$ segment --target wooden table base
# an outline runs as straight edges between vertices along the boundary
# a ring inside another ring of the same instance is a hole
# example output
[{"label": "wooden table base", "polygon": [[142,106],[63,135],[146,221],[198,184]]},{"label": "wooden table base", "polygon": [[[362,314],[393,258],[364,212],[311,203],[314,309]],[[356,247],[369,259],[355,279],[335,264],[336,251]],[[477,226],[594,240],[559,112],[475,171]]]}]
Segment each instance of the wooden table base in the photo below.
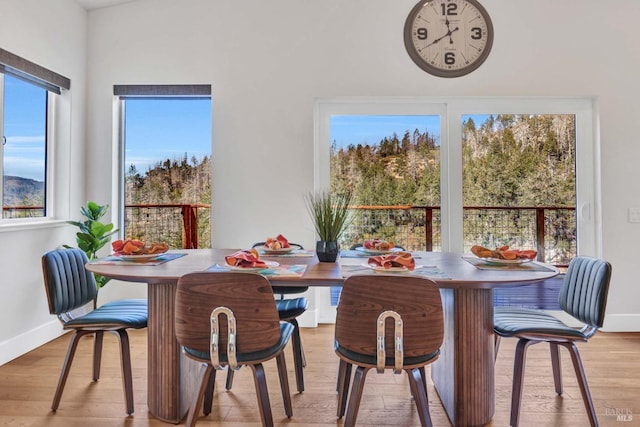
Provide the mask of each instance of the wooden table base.
[{"label": "wooden table base", "polygon": [[451,421],[454,426],[481,426],[490,422],[495,412],[493,322],[493,289],[466,289],[458,288],[456,289],[441,289],[445,323],[445,335],[440,357],[432,366],[432,378],[443,405]]},{"label": "wooden table base", "polygon": [[148,322],[148,383],[147,400],[149,412],[160,420],[176,424],[180,423],[188,411],[190,396],[189,390],[197,390],[196,382],[198,373],[198,364],[182,354],[180,347],[175,337],[174,318],[175,309],[174,300],[177,286],[177,283],[148,284],[149,317]]}]

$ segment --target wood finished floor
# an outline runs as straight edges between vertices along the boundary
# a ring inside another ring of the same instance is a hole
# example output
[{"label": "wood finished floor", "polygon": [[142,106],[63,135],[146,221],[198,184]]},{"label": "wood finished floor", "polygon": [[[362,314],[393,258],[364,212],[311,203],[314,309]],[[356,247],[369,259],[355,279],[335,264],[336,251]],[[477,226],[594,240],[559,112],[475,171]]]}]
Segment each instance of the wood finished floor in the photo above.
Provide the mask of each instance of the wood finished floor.
[{"label": "wood finished floor", "polygon": [[[88,337],[81,341],[58,411],[52,414],[50,407],[69,339],[64,336],[0,367],[0,426],[92,427],[113,426],[170,426],[148,415],[146,400],[146,330],[130,332],[135,396],[135,413],[130,417],[125,414],[120,372],[119,355],[115,336],[105,335],[101,378],[97,383],[91,382],[91,361],[92,341]],[[591,391],[601,426],[640,426],[640,333],[607,333],[601,332],[588,342],[579,345]],[[305,370],[306,392],[292,394],[294,417],[287,420],[283,409],[274,361],[265,365],[275,426],[342,426],[343,422],[335,418],[337,358],[332,350],[333,325],[323,325],[317,328],[302,328],[302,337],[308,364]],[[562,397],[555,395],[547,345],[538,345],[529,349],[521,419],[521,426],[543,426],[582,427],[589,424],[567,352],[562,351],[565,392]],[[420,426],[419,420],[410,397],[406,375],[395,375],[388,371],[383,376],[372,372],[368,375],[358,419],[359,426]],[[237,371],[233,391],[224,391],[225,371],[218,374],[212,415],[198,418],[198,426],[224,426],[239,427],[260,426],[251,371],[246,368]],[[496,364],[496,412],[491,426],[508,426],[515,339],[503,339]],[[451,426],[431,382],[428,387],[430,410],[434,426]],[[287,349],[289,377],[292,391],[296,389],[291,350]],[[618,420],[615,412],[627,414],[627,421]]]}]

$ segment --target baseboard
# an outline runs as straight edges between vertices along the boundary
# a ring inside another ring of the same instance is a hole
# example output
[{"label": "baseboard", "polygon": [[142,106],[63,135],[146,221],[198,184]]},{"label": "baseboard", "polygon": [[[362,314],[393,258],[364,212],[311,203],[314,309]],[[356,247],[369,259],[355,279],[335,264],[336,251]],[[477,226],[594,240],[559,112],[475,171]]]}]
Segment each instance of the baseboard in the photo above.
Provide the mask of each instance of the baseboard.
[{"label": "baseboard", "polygon": [[44,324],[38,327],[0,343],[0,366],[1,366],[42,345],[58,337],[64,333],[60,323],[56,318],[52,321]]},{"label": "baseboard", "polygon": [[603,328],[600,329],[605,332],[640,332],[640,314],[610,314],[606,316]]}]

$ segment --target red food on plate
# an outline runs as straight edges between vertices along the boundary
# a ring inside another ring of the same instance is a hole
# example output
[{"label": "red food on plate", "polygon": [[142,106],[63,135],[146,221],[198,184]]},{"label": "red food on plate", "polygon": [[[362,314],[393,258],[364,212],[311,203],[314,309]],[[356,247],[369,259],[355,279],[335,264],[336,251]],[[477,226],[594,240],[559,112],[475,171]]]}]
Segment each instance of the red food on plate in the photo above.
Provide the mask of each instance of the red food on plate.
[{"label": "red food on plate", "polygon": [[395,244],[392,242],[379,239],[371,239],[363,241],[363,246],[365,249],[380,250],[382,251],[389,250],[395,247]]},{"label": "red food on plate", "polygon": [[268,265],[263,261],[259,259],[259,254],[257,250],[253,249],[238,251],[232,254],[225,257],[227,265],[238,267],[253,268],[257,267],[261,267],[268,268]]},{"label": "red food on plate", "polygon": [[264,245],[266,247],[273,250],[288,248],[290,247],[290,246],[287,239],[281,234],[280,234],[274,238],[268,237]]},{"label": "red food on plate", "polygon": [[396,253],[384,255],[370,257],[367,264],[374,265],[388,269],[395,267],[404,267],[411,271],[415,269],[415,260],[412,255],[408,252],[396,252]]}]

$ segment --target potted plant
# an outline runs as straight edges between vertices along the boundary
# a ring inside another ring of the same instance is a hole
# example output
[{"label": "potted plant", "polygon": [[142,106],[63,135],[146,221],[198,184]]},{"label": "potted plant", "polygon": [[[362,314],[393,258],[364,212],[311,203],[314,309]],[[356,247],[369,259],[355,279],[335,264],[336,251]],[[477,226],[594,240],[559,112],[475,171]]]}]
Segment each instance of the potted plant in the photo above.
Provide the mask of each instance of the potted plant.
[{"label": "potted plant", "polygon": [[[76,233],[76,240],[79,248],[85,252],[89,260],[98,258],[97,252],[111,240],[111,236],[117,232],[112,223],[104,224],[100,220],[107,212],[109,205],[99,205],[95,202],[89,201],[86,206],[81,207],[81,213],[87,219],[83,222],[75,221],[67,221],[67,223],[77,227],[81,230]],[[101,288],[111,279],[100,275],[94,274],[98,288]],[[68,244],[63,246],[69,248]]]},{"label": "potted plant", "polygon": [[313,220],[318,239],[316,246],[316,250],[319,261],[324,262],[335,262],[338,256],[339,250],[339,239],[352,220],[352,214],[350,208],[353,198],[352,192],[340,193],[332,193],[328,191],[319,191],[321,192],[309,193],[306,198],[307,207]]}]

